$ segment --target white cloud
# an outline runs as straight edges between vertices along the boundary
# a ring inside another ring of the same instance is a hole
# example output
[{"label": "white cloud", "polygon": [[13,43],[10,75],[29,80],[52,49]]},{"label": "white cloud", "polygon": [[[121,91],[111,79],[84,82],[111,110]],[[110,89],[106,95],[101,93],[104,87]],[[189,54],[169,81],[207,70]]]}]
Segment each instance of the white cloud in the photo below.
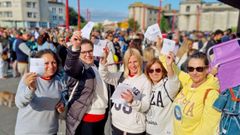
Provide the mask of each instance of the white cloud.
[{"label": "white cloud", "polygon": [[[91,21],[101,22],[107,19],[107,20],[114,21],[119,21],[123,20],[128,17],[128,11],[118,12],[120,11],[111,11],[107,10],[93,9],[89,9],[89,10],[91,13]],[[86,16],[87,9],[86,11],[86,9],[82,11],[81,10],[81,15],[86,19],[87,19]]]}]

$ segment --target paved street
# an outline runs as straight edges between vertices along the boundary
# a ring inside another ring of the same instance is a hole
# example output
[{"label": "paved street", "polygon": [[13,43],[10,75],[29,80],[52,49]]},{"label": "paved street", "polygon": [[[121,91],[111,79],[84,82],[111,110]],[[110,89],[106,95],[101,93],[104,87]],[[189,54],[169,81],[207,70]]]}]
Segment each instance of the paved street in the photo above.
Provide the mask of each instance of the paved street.
[{"label": "paved street", "polygon": [[[4,106],[0,106],[0,135],[14,135],[14,130],[16,118],[17,112],[17,108],[15,107],[9,108]],[[6,80],[0,80],[0,91],[8,91],[16,93],[17,86],[20,79],[21,78],[10,78]]]},{"label": "paved street", "polygon": [[[4,106],[0,106],[0,135],[14,135],[14,131],[16,119],[17,113],[17,107],[15,106],[11,108],[9,108]],[[20,78],[10,78],[6,80],[0,80],[0,91],[8,91],[16,93],[16,91]],[[59,131],[58,135],[64,135],[64,123],[62,122],[60,122],[60,133]]]}]

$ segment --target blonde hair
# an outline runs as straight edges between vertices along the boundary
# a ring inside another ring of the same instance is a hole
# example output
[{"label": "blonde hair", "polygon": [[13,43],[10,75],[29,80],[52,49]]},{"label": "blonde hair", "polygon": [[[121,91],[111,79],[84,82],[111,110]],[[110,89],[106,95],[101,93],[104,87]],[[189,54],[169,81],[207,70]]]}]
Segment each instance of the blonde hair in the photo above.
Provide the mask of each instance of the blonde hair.
[{"label": "blonde hair", "polygon": [[138,71],[138,73],[136,74],[141,75],[142,73],[142,67],[141,67],[143,63],[142,57],[140,53],[137,49],[133,48],[129,48],[129,50],[128,48],[124,55],[123,61],[124,65],[124,77],[127,78],[130,72],[128,68],[128,66],[129,60],[131,56],[135,56],[136,57],[139,64]]},{"label": "blonde hair", "polygon": [[189,39],[188,40],[183,43],[183,44],[179,49],[176,55],[176,56],[180,58],[186,53],[189,51],[189,46],[193,44],[193,41]]},{"label": "blonde hair", "polygon": [[144,49],[143,54],[143,61],[148,61],[153,59],[154,57],[155,59],[155,51],[152,47],[148,47]]}]

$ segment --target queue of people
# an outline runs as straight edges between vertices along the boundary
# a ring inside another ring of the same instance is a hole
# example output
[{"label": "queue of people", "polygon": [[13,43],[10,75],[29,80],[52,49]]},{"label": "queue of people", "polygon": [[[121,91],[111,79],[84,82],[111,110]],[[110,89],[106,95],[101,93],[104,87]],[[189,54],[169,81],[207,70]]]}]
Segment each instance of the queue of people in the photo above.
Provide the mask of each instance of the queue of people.
[{"label": "queue of people", "polygon": [[[10,63],[14,72],[14,78],[20,74],[22,78],[19,84],[16,96],[16,105],[19,109],[17,119],[15,131],[16,135],[34,134],[55,135],[58,131],[58,118],[65,110],[66,114],[66,135],[102,135],[106,134],[119,135],[201,135],[214,135],[219,134],[219,125],[221,117],[221,113],[212,106],[219,95],[219,84],[218,80],[209,70],[209,62],[205,53],[208,49],[213,39],[217,40],[216,44],[221,42],[219,34],[223,36],[223,31],[217,30],[212,37],[206,36],[202,32],[180,33],[176,40],[179,47],[176,57],[171,51],[167,56],[160,54],[162,46],[162,38],[155,42],[150,42],[142,38],[143,34],[139,33],[131,38],[127,33],[110,31],[106,32],[105,39],[108,43],[104,49],[102,57],[94,57],[93,53],[94,47],[94,41],[97,39],[104,39],[99,31],[94,30],[91,34],[91,40],[82,38],[79,31],[58,34],[58,32],[52,33],[48,31],[39,32],[39,36],[29,45],[29,39],[35,36],[29,31],[25,30],[20,32],[16,32],[13,41],[6,43],[1,39],[0,52],[2,54],[11,52],[10,58],[6,61],[0,58],[0,64],[5,65],[0,67],[0,79],[7,79],[6,66]],[[45,60],[44,74],[40,76],[35,73],[29,72],[29,57],[42,58]],[[112,103],[111,96],[111,91],[116,89],[120,83],[131,86],[134,89],[122,92],[121,97],[125,103]],[[63,100],[62,93],[65,86],[68,91],[67,95],[71,97],[69,101]],[[105,129],[106,125],[111,127],[111,131],[107,133]],[[113,57],[117,56],[119,61],[112,61]],[[115,70],[110,70],[112,65],[116,66]],[[114,87],[110,91],[108,85],[112,85]],[[177,36],[172,35],[173,41]],[[224,37],[229,36],[228,39],[231,39],[230,35],[225,35]],[[202,40],[207,38],[211,41]],[[62,82],[66,82],[66,87]]]}]

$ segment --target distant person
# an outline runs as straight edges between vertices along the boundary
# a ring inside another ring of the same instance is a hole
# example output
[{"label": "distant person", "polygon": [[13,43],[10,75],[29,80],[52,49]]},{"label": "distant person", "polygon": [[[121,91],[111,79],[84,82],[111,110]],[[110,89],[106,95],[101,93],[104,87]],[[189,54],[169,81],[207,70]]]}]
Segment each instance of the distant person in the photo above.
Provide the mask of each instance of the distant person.
[{"label": "distant person", "polygon": [[[208,42],[206,46],[206,54],[208,52],[209,48],[211,48],[213,46],[222,42],[221,40],[224,34],[222,30],[216,30],[214,33],[213,38],[211,38]],[[213,54],[213,50],[211,50],[209,54],[212,55]]]},{"label": "distant person", "polygon": [[17,58],[17,69],[21,76],[23,76],[24,73],[27,73],[28,69],[28,64],[29,60],[28,62],[29,57],[31,54],[31,49],[27,46],[26,42],[30,39],[31,35],[30,37],[31,33],[28,31],[24,31],[21,37],[16,39],[16,46],[15,50]]}]

